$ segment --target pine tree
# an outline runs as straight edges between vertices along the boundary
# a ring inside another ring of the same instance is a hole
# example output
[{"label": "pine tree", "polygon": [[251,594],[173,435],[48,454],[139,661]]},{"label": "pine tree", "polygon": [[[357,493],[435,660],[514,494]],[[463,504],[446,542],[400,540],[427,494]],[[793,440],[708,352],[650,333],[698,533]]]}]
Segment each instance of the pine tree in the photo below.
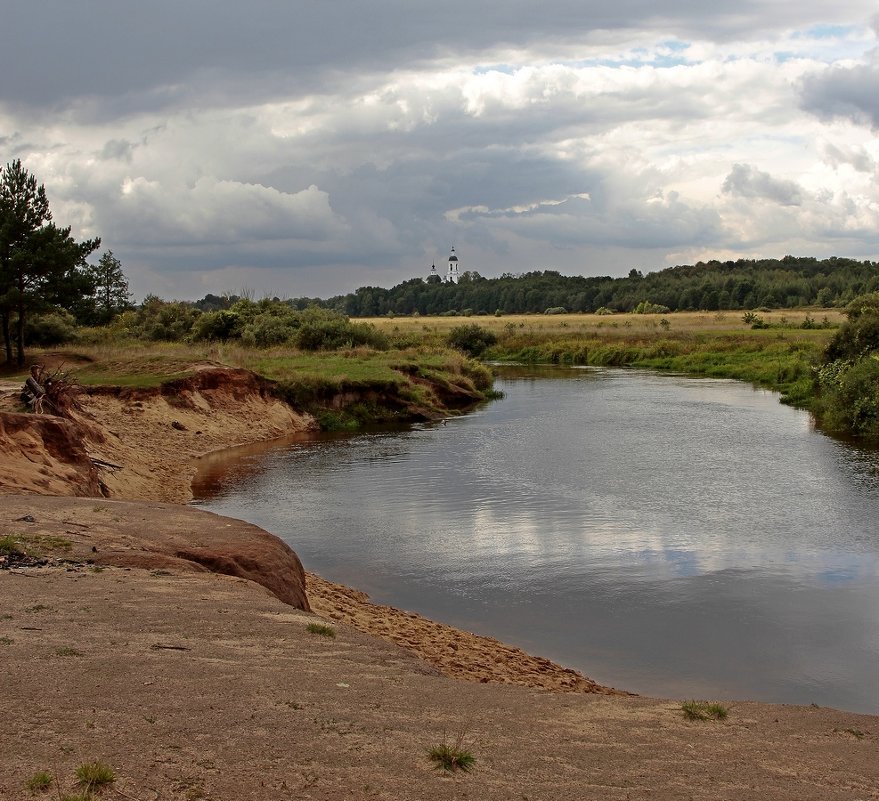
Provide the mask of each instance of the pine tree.
[{"label": "pine tree", "polygon": [[100,258],[97,265],[88,265],[87,273],[94,287],[92,299],[95,319],[99,323],[105,324],[111,321],[114,315],[131,307],[131,296],[127,280],[123,272],[121,261],[115,257],[112,251],[108,250]]},{"label": "pine tree", "polygon": [[53,222],[44,186],[23,167],[20,160],[15,160],[0,170],[0,320],[7,362],[12,363],[14,340],[18,365],[22,366],[25,360],[24,341],[25,322],[28,314],[57,305],[68,305],[85,291],[88,284],[81,269],[85,263],[85,258],[100,245],[100,238],[78,243],[70,236],[70,228],[57,228]]}]

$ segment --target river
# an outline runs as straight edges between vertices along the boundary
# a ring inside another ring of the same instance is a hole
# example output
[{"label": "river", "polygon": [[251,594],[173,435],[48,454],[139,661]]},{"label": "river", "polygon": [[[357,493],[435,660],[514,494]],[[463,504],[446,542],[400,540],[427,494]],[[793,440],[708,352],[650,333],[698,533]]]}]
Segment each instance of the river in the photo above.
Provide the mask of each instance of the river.
[{"label": "river", "polygon": [[807,413],[780,405],[776,395],[730,380],[696,379],[623,369],[507,369],[497,383],[506,397],[448,423],[351,435],[318,435],[208,458],[194,485],[197,503],[213,511],[254,522],[288,541],[311,571],[367,591],[375,601],[413,610],[458,627],[493,636],[578,669],[602,683],[654,696],[810,703],[879,714],[879,452],[836,441],[814,430]]}]

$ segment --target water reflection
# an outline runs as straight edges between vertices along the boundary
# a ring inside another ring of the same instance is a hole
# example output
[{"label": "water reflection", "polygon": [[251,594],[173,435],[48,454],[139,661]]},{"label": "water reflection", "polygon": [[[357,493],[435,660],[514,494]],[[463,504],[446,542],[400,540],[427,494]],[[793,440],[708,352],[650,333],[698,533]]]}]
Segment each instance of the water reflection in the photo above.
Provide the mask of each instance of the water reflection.
[{"label": "water reflection", "polygon": [[729,381],[660,376],[631,371],[590,369],[503,379],[504,400],[443,426],[294,441],[282,448],[258,449],[204,474],[195,489],[212,509],[256,522],[287,539],[310,569],[369,591],[378,601],[414,609],[456,625],[497,636],[580,668],[601,681],[652,694],[759,698],[879,711],[879,458],[875,451],[855,448],[815,433],[806,414],[779,405],[775,396]]}]

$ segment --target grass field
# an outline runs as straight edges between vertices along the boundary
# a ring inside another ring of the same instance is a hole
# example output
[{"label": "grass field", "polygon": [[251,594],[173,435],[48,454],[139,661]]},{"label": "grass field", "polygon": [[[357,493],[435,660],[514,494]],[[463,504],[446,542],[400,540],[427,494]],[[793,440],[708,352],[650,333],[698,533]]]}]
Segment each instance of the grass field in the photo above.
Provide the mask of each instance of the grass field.
[{"label": "grass field", "polygon": [[[593,314],[473,316],[469,317],[382,317],[361,319],[357,322],[368,322],[389,335],[416,335],[426,338],[436,334],[445,335],[454,327],[475,323],[498,334],[518,330],[544,335],[558,335],[574,333],[593,333],[611,337],[617,333],[622,336],[638,331],[648,333],[660,331],[666,332],[710,334],[740,333],[753,330],[742,319],[744,313],[737,311],[719,312],[678,312],[661,315],[626,314],[598,315]],[[790,310],[776,310],[756,313],[768,324],[774,326],[792,325],[799,326],[808,317],[820,323],[826,318],[831,325],[839,325],[845,318],[840,309]],[[771,328],[754,331],[756,333],[776,330]],[[668,321],[667,329],[660,323],[664,319]]]},{"label": "grass field", "polygon": [[454,327],[476,324],[493,332],[499,340],[482,354],[484,359],[539,363],[631,366],[743,380],[781,392],[783,402],[809,408],[814,392],[814,368],[835,328],[846,318],[838,309],[757,312],[765,327],[753,328],[740,312],[595,315],[526,315],[462,317],[376,318],[369,321],[397,340],[441,343]]}]

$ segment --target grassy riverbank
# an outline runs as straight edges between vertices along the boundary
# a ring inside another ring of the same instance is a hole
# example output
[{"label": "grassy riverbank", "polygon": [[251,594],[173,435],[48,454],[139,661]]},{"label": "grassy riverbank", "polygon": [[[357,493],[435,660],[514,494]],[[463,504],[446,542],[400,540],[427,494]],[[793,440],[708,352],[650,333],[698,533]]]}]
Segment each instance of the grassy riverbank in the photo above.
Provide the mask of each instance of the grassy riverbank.
[{"label": "grassy riverbank", "polygon": [[[85,387],[110,386],[144,390],[187,378],[205,366],[245,368],[275,383],[276,394],[299,410],[314,414],[324,429],[353,429],[370,423],[443,417],[492,397],[492,374],[487,367],[449,348],[427,346],[380,351],[362,348],[315,352],[303,352],[280,347],[267,349],[212,343],[194,344],[127,341],[114,344],[85,345],[57,350],[33,350],[30,362],[46,364],[49,369],[66,371]],[[24,381],[26,371],[9,374],[10,379]]]},{"label": "grassy riverbank", "polygon": [[844,316],[837,310],[810,311],[777,311],[757,313],[762,328],[753,328],[737,313],[679,313],[663,315],[527,315],[462,318],[377,318],[369,321],[392,337],[440,343],[456,326],[476,324],[492,332],[498,341],[481,354],[484,359],[537,363],[629,366],[675,371],[698,375],[739,379],[780,392],[784,402],[809,409],[814,393],[814,369],[825,346]]},{"label": "grassy riverbank", "polygon": [[362,347],[307,352],[286,346],[267,348],[246,347],[239,342],[146,342],[133,338],[109,343],[105,336],[61,351],[33,353],[33,360],[65,364],[82,384],[147,388],[185,377],[201,364],[247,368],[278,384],[278,394],[297,408],[313,413],[325,428],[355,428],[368,423],[398,419],[439,416],[491,397],[491,374],[486,367],[448,347],[449,332],[463,325],[479,325],[496,341],[480,354],[483,360],[535,363],[631,366],[742,380],[780,392],[783,401],[809,409],[813,404],[815,366],[843,315],[838,309],[757,312],[758,328],[735,312],[704,313],[584,315],[519,315],[460,317],[382,317],[364,321],[390,347],[385,350]]}]

